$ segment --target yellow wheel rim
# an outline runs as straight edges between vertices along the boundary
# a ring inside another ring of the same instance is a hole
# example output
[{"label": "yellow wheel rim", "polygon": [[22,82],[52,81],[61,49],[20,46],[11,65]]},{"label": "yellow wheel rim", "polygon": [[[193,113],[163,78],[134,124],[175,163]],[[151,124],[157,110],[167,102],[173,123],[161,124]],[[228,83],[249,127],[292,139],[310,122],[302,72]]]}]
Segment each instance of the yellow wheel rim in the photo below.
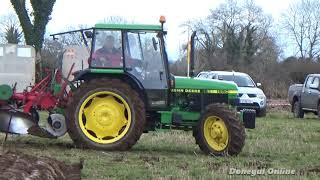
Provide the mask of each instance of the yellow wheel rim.
[{"label": "yellow wheel rim", "polygon": [[79,119],[79,124],[82,131],[89,139],[97,143],[104,144],[114,143],[120,139],[125,136],[128,131],[131,124],[131,111],[129,106],[125,99],[119,95],[113,92],[107,91],[100,91],[102,92],[97,92],[87,97],[80,107],[78,119]]},{"label": "yellow wheel rim", "polygon": [[214,116],[210,116],[205,120],[204,127],[204,136],[206,140],[210,147],[214,149],[216,151],[223,151],[227,147],[229,138],[228,130],[224,122],[220,117]]}]

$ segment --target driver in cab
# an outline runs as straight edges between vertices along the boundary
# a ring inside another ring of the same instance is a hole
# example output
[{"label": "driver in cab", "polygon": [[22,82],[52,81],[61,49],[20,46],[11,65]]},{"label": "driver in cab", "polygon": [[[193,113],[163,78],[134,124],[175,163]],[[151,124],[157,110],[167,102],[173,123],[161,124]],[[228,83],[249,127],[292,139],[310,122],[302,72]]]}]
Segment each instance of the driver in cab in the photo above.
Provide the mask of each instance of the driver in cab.
[{"label": "driver in cab", "polygon": [[123,65],[121,58],[121,54],[120,50],[119,50],[114,47],[115,39],[113,36],[109,35],[108,35],[105,40],[103,47],[95,51],[95,52],[92,56],[93,61],[92,64],[93,66],[100,67],[116,67],[114,68],[122,67]]}]

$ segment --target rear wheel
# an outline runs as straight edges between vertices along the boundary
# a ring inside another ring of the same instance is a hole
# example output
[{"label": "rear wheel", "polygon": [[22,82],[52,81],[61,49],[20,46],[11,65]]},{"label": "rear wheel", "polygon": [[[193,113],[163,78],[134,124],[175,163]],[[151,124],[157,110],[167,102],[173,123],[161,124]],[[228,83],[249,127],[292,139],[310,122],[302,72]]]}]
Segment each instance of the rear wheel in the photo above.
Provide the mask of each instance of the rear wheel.
[{"label": "rear wheel", "polygon": [[214,104],[208,106],[206,110],[202,116],[197,126],[194,128],[193,133],[197,143],[202,151],[207,154],[218,156],[232,155],[236,155],[240,153],[244,145],[245,139],[245,128],[236,116],[236,113],[225,106],[218,104]]},{"label": "rear wheel", "polygon": [[132,89],[129,85],[118,79],[96,79],[83,83],[74,93],[68,106],[66,115],[68,119],[68,131],[70,136],[78,147],[86,147],[107,150],[126,150],[132,147],[140,137],[143,131],[145,120],[145,109],[144,104],[136,91]]},{"label": "rear wheel", "polygon": [[301,107],[300,104],[300,102],[299,101],[295,101],[293,105],[293,112],[294,118],[303,118],[304,116],[304,112]]}]

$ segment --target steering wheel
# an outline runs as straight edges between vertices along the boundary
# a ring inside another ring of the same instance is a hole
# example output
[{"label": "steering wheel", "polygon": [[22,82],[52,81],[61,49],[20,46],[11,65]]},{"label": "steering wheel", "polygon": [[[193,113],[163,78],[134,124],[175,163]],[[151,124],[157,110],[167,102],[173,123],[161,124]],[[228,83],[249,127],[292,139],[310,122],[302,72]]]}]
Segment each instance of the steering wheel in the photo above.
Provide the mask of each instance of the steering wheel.
[{"label": "steering wheel", "polygon": [[97,67],[109,67],[113,64],[111,64],[111,60],[106,56],[99,56],[101,57],[97,57],[93,59],[91,65]]}]

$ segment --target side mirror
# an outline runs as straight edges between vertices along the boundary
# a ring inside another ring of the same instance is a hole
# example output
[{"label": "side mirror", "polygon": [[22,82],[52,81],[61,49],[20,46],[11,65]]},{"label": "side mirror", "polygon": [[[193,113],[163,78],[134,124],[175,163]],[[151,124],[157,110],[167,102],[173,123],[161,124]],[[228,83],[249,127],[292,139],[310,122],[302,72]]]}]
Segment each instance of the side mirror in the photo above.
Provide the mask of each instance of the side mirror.
[{"label": "side mirror", "polygon": [[260,83],[255,84],[258,86],[256,87],[259,87],[263,84]]},{"label": "side mirror", "polygon": [[314,89],[318,89],[319,86],[316,84],[310,84],[309,88]]},{"label": "side mirror", "polygon": [[154,37],[152,38],[153,46],[154,50],[157,51],[158,49],[158,45],[157,47],[158,43]]},{"label": "side mirror", "polygon": [[92,31],[86,31],[84,32],[87,38],[92,38],[93,36],[93,35]]}]

